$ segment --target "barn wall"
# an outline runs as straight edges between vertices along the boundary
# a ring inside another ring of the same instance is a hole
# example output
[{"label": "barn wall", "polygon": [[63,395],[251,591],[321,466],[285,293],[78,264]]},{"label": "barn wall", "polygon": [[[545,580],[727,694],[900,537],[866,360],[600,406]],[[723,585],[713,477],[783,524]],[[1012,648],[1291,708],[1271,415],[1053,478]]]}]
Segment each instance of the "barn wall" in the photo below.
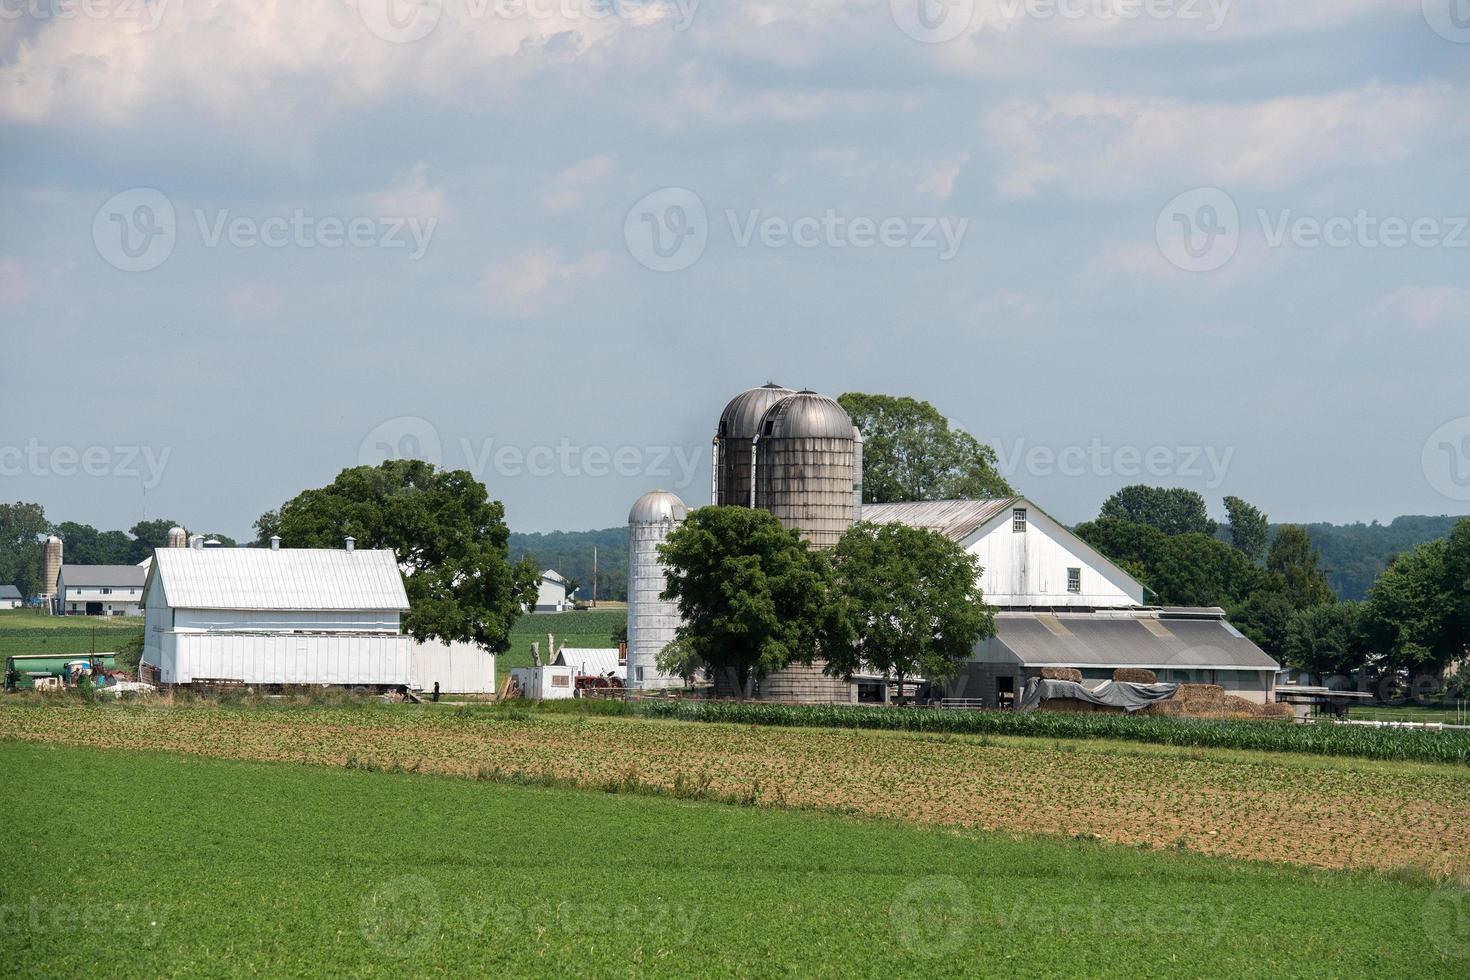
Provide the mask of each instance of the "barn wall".
[{"label": "barn wall", "polygon": [[[1129,607],[1143,605],[1143,589],[1093,554],[1071,532],[1035,508],[1028,506],[1027,531],[1013,531],[1012,512],[1008,511],[967,548],[978,558],[983,568],[981,584],[987,603],[1001,606],[1092,607]],[[1074,594],[1067,589],[1067,569],[1072,567],[1082,568],[1082,591]]]},{"label": "barn wall", "polygon": [[254,634],[242,633],[165,633],[162,682],[188,684],[198,679],[239,681],[246,684],[404,686],[412,682],[411,655],[413,640],[408,636]]}]

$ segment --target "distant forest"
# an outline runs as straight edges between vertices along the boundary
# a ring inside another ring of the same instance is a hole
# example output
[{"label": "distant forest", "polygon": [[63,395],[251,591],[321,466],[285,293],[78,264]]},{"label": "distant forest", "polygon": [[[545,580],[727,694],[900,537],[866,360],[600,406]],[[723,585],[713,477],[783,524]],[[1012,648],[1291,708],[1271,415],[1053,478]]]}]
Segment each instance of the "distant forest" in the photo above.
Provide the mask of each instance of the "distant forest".
[{"label": "distant forest", "polygon": [[577,598],[590,601],[592,594],[594,545],[597,550],[597,599],[627,601],[628,527],[622,527],[575,532],[523,533],[511,532],[509,540],[510,556],[513,563],[523,555],[530,555],[539,569],[554,569],[580,587]]},{"label": "distant forest", "polygon": [[[1336,594],[1345,601],[1366,599],[1367,592],[1392,557],[1405,552],[1420,544],[1448,536],[1458,518],[1449,516],[1402,516],[1386,525],[1380,523],[1339,525],[1324,523],[1303,525],[1322,554],[1321,563]],[[598,548],[598,598],[626,601],[628,532],[626,526],[581,532],[511,533],[510,540],[511,558],[516,560],[523,554],[531,554],[539,568],[553,568],[581,585],[580,599],[591,599],[593,545]]]}]

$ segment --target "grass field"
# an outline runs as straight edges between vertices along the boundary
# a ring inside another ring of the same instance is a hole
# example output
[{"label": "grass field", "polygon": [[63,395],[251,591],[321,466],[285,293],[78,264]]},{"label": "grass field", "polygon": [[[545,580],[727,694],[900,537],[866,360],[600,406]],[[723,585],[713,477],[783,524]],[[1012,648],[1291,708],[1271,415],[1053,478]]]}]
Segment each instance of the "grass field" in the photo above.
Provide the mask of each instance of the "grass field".
[{"label": "grass field", "polygon": [[834,729],[802,729],[544,713],[471,705],[306,707],[77,705],[38,697],[0,699],[0,738],[98,747],[123,746],[249,760],[302,762],[341,767],[414,770],[507,783],[532,782],[638,794],[659,794],[747,802],[761,807],[822,810],[939,826],[1100,838],[1123,844],[1333,868],[1413,869],[1429,875],[1470,874],[1470,767],[1110,742]]},{"label": "grass field", "polygon": [[503,689],[503,681],[513,667],[530,666],[532,662],[531,643],[538,642],[541,646],[544,663],[549,661],[546,657],[546,636],[548,632],[554,634],[559,645],[564,642],[568,647],[603,648],[618,646],[614,632],[627,624],[626,604],[612,608],[569,612],[556,614],[529,614],[520,617],[513,626],[511,634],[511,650],[497,657],[497,686]]},{"label": "grass field", "polygon": [[1089,976],[1464,976],[1470,944],[1454,917],[1470,902],[1462,889],[1362,873],[1324,872],[1068,841],[914,828],[894,823],[643,797],[497,785],[467,780],[0,742],[0,765],[19,792],[0,794],[0,824],[15,829],[0,869],[6,975],[44,977],[82,975],[550,975]]},{"label": "grass field", "polygon": [[1355,720],[1401,721],[1423,723],[1470,724],[1470,700],[1459,706],[1425,706],[1411,705],[1389,706],[1352,706],[1349,710],[1349,717]]},{"label": "grass field", "polygon": [[144,621],[138,617],[70,617],[46,616],[35,610],[20,609],[16,610],[0,610],[0,657],[21,654],[74,654],[117,651],[128,639],[141,635]]}]

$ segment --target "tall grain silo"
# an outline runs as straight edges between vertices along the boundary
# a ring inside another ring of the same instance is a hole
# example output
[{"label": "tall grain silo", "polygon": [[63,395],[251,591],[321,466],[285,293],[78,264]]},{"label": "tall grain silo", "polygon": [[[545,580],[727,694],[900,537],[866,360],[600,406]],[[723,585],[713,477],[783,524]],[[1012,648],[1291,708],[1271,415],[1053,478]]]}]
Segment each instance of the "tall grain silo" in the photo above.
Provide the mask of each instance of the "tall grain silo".
[{"label": "tall grain silo", "polygon": [[43,564],[42,593],[43,607],[49,612],[57,612],[58,608],[55,603],[59,576],[63,562],[63,543],[61,538],[53,534],[46,539],[43,550]]},{"label": "tall grain silo", "polygon": [[186,548],[188,545],[188,539],[186,530],[179,526],[174,526],[167,532],[167,547],[172,548]]},{"label": "tall grain silo", "polygon": [[772,383],[740,393],[728,403],[720,417],[714,442],[712,501],[718,505],[751,506],[751,476],[754,464],[753,446],[761,421],[771,406],[794,393],[791,389]]},{"label": "tall grain silo", "polygon": [[815,548],[830,549],[855,521],[854,490],[861,482],[855,429],[848,415],[834,399],[805,389],[773,403],[762,418],[754,442],[754,505],[773,513],[789,528],[797,529]]},{"label": "tall grain silo", "polygon": [[674,637],[681,620],[676,602],[660,598],[666,586],[667,569],[656,550],[688,516],[688,508],[676,494],[657,489],[641,496],[634,504],[629,515],[627,685],[630,690],[657,689],[682,686],[682,679],[659,673],[656,663],[657,656]]}]

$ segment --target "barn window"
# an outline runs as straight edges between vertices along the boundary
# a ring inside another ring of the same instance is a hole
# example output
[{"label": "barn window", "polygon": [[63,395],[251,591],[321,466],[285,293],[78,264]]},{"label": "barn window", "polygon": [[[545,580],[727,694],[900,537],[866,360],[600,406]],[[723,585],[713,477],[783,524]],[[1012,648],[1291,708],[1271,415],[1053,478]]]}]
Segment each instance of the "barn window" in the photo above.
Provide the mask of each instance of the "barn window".
[{"label": "barn window", "polygon": [[1067,569],[1067,588],[1070,593],[1081,593],[1081,568],[1072,567]]},{"label": "barn window", "polygon": [[1026,508],[1015,508],[1013,511],[1013,531],[1017,533],[1023,533],[1027,530],[1028,514]]},{"label": "barn window", "polygon": [[570,678],[566,675],[553,675],[551,678],[551,687],[570,687],[569,682]]}]

